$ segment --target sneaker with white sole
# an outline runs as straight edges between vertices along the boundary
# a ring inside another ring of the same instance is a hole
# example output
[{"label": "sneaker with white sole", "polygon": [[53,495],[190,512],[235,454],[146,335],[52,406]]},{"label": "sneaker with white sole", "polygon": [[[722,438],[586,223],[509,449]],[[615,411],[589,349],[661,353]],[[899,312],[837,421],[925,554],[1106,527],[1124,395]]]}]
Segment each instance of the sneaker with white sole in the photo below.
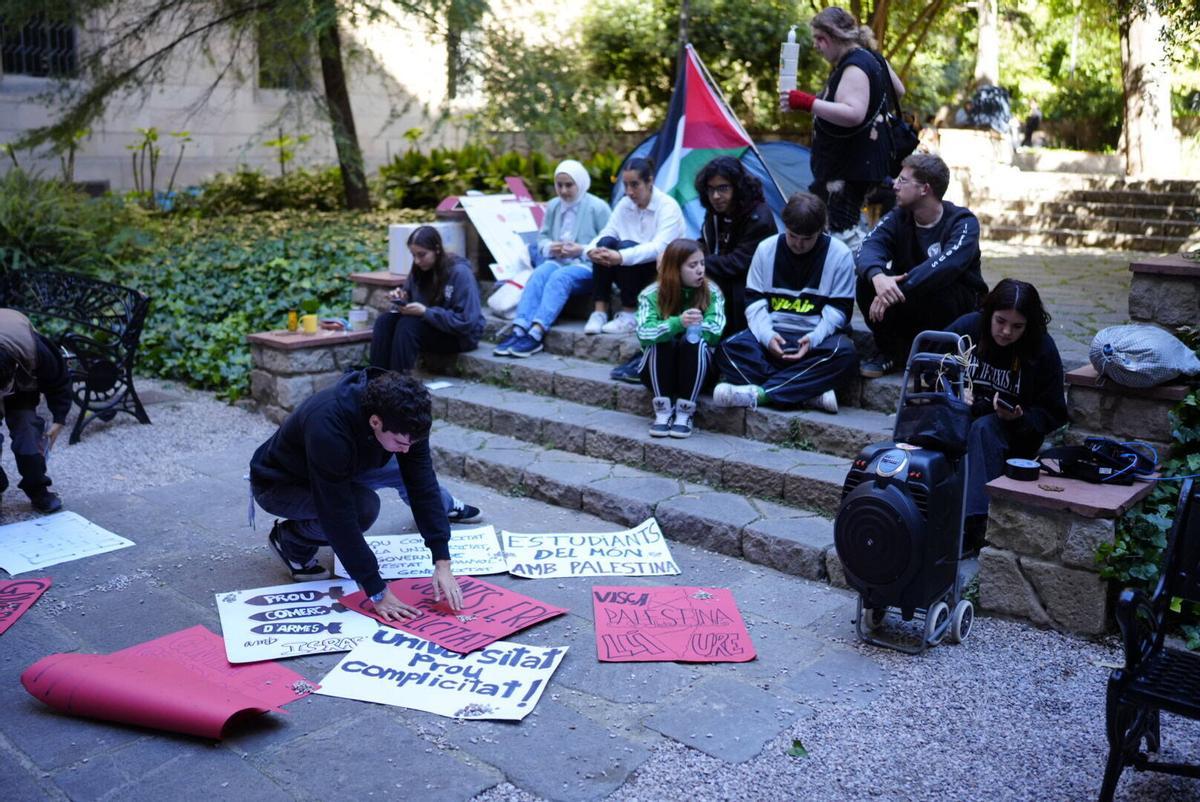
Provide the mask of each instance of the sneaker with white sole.
[{"label": "sneaker with white sole", "polygon": [[288,557],[282,539],[282,529],[291,522],[276,520],[268,536],[268,543],[272,550],[285,565],[294,581],[311,581],[327,579],[332,576],[331,572],[326,568],[318,563],[315,557],[303,564]]},{"label": "sneaker with white sole", "polygon": [[494,349],[493,354],[499,356],[507,356],[511,355],[512,346],[522,338],[526,333],[521,329],[514,327],[506,338],[500,341]]},{"label": "sneaker with white sole", "polygon": [[808,404],[811,408],[833,414],[837,414],[839,409],[835,391],[830,389],[817,396],[810,399]]},{"label": "sneaker with white sole", "polygon": [[602,326],[601,331],[606,334],[629,334],[635,332],[637,327],[637,320],[634,313],[626,311],[621,311],[610,321]]},{"label": "sneaker with white sole", "polygon": [[447,515],[448,519],[450,523],[471,523],[480,520],[481,516],[481,510],[474,506],[467,504],[456,498],[452,498],[452,506]]},{"label": "sneaker with white sole", "polygon": [[860,363],[860,375],[865,378],[879,378],[895,371],[897,367],[897,362],[892,357],[881,354]]},{"label": "sneaker with white sole", "polygon": [[737,407],[756,408],[758,404],[758,388],[754,385],[735,385],[721,381],[714,389],[713,394],[714,404],[721,407]]},{"label": "sneaker with white sole", "polygon": [[508,355],[515,358],[526,358],[543,351],[543,341],[527,334],[521,337],[511,345]]},{"label": "sneaker with white sole", "polygon": [[696,410],[696,404],[692,401],[680,399],[676,404],[675,416],[670,427],[670,437],[680,439],[689,438],[692,432],[692,423]]},{"label": "sneaker with white sole", "polygon": [[588,335],[593,335],[600,334],[608,321],[608,317],[606,313],[601,311],[593,311],[588,318],[584,328],[584,333]]},{"label": "sneaker with white sole", "polygon": [[654,437],[666,437],[670,435],[674,413],[674,407],[668,397],[655,397],[652,401],[655,418],[649,429],[649,436]]}]

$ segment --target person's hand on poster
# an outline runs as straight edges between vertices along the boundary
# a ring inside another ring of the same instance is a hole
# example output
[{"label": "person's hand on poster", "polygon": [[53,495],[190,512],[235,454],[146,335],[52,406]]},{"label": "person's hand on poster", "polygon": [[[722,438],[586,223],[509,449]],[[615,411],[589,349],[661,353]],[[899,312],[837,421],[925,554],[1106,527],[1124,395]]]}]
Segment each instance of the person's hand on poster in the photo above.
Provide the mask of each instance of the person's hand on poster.
[{"label": "person's hand on poster", "polygon": [[387,621],[412,619],[420,615],[420,610],[401,601],[391,592],[390,588],[385,588],[383,599],[377,602],[372,601],[375,610],[378,615]]},{"label": "person's hand on poster", "polygon": [[426,306],[420,303],[414,302],[401,307],[398,311],[399,311],[401,315],[410,316],[423,316],[426,311]]},{"label": "person's hand on poster", "polygon": [[450,560],[439,560],[435,562],[434,581],[434,601],[441,601],[444,595],[447,605],[453,610],[461,610],[463,606],[463,598],[461,589],[452,571]]}]

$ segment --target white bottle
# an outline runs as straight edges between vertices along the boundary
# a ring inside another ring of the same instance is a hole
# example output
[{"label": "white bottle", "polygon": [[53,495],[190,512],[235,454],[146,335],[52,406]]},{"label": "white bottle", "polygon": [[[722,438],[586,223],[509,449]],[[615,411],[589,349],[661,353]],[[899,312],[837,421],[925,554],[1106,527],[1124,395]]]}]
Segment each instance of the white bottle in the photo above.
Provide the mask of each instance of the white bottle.
[{"label": "white bottle", "polygon": [[796,40],[796,26],[791,26],[786,42],[782,43],[780,53],[779,90],[784,93],[797,89],[797,69],[800,47]]}]

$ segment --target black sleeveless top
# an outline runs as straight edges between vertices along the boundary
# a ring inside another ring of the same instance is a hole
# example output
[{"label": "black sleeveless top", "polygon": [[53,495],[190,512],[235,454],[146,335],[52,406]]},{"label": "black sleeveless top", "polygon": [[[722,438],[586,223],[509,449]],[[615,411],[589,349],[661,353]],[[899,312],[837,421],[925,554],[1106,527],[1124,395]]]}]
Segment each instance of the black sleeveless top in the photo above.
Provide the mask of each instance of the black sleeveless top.
[{"label": "black sleeveless top", "polygon": [[870,90],[866,120],[856,127],[845,127],[814,117],[811,165],[815,183],[833,180],[866,181],[881,181],[888,177],[889,149],[889,134],[882,119],[886,94],[886,82],[890,77],[878,58],[871,52],[863,48],[856,48],[845,55],[833,69],[819,98],[831,101],[835,98],[838,87],[847,67],[856,66],[868,76]]}]

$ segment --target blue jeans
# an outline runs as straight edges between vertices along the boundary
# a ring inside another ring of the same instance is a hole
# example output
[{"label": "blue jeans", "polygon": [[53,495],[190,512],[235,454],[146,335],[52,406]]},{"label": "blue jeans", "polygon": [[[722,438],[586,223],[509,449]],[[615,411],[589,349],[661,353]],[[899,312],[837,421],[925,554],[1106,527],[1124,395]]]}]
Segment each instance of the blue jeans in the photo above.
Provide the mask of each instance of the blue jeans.
[{"label": "blue jeans", "polygon": [[[259,506],[272,515],[292,521],[294,526],[280,528],[281,538],[286,556],[304,565],[315,557],[319,547],[328,544],[328,539],[318,520],[315,500],[308,485],[279,484],[268,488],[252,488],[252,493]],[[385,466],[364,472],[355,477],[353,484],[355,504],[359,517],[359,526],[364,532],[372,526],[378,517],[380,505],[377,489],[395,488],[404,504],[410,504],[408,494],[395,459],[389,459]],[[447,513],[453,505],[453,497],[444,486],[438,485]]]},{"label": "blue jeans", "polygon": [[520,299],[513,324],[527,332],[535,322],[545,330],[549,329],[553,324],[572,295],[588,292],[592,289],[592,269],[590,265],[577,262],[562,264],[554,260],[547,260],[535,269],[528,281]]}]

